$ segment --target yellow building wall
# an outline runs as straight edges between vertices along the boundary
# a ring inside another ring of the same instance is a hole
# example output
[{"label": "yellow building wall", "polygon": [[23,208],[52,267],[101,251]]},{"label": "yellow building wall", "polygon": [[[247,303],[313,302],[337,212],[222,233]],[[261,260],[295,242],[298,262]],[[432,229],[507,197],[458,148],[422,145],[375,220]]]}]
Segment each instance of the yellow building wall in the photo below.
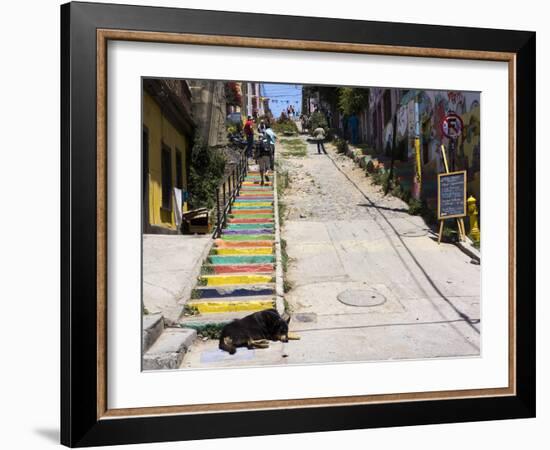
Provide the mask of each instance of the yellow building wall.
[{"label": "yellow building wall", "polygon": [[[189,139],[175,128],[162,113],[160,106],[150,95],[143,92],[143,125],[148,129],[149,143],[149,156],[148,160],[149,170],[148,178],[149,208],[149,221],[151,225],[163,227],[172,230],[177,229],[174,211],[176,206],[171,192],[171,211],[162,208],[161,152],[163,144],[169,147],[171,151],[172,187],[176,186],[176,149],[180,151],[182,156],[182,170],[183,190],[187,191],[188,180],[186,174],[188,145],[190,145]],[[184,213],[188,208],[187,202],[183,202],[183,209]]]}]

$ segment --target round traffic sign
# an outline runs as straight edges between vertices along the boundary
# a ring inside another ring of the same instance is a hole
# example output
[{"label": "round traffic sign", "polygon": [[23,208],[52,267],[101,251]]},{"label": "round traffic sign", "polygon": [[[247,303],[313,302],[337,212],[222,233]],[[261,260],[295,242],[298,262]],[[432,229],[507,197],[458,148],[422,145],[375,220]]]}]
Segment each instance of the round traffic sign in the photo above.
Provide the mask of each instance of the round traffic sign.
[{"label": "round traffic sign", "polygon": [[456,114],[451,112],[446,115],[443,120],[441,124],[442,133],[448,138],[455,139],[459,137],[462,134],[464,127],[463,121],[460,116]]}]

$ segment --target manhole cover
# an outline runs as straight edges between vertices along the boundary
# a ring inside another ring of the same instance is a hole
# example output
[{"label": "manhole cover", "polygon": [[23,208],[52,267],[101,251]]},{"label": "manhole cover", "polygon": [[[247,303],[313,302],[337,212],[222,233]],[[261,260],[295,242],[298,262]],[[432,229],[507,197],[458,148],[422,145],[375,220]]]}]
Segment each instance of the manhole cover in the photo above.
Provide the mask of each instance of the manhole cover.
[{"label": "manhole cover", "polygon": [[337,295],[337,299],[344,304],[351,306],[365,307],[369,307],[378,306],[384,304],[387,300],[385,296],[374,290],[370,289],[362,289],[360,290],[348,290],[344,291]]}]

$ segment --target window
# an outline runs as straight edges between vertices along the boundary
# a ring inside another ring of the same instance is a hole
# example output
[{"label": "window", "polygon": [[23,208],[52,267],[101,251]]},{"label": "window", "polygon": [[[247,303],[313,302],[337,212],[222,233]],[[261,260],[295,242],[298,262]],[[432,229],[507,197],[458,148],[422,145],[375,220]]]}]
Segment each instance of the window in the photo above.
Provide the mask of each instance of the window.
[{"label": "window", "polygon": [[176,187],[180,189],[183,189],[183,163],[182,152],[178,149],[176,149]]},{"label": "window", "polygon": [[172,180],[171,155],[171,149],[163,144],[161,154],[161,171],[162,193],[162,203],[161,208],[171,210],[171,202]]}]

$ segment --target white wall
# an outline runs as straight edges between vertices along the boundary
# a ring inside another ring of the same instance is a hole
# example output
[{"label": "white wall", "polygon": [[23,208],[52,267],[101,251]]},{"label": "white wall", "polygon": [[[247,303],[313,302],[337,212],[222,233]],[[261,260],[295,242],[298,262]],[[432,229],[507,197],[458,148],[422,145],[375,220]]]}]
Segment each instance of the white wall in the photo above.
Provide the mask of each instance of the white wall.
[{"label": "white wall", "polygon": [[[2,430],[0,444],[2,448],[28,448],[39,449],[55,446],[58,439],[59,406],[59,282],[59,4],[57,0],[29,0],[24,2],[5,2],[2,8],[2,100],[0,111],[2,166],[1,183],[3,219],[0,223],[0,252],[3,270],[0,286],[2,312],[1,397]],[[530,448],[542,448],[547,445],[550,414],[548,379],[549,353],[545,343],[550,342],[550,329],[540,318],[548,317],[550,290],[538,283],[538,419],[341,432],[331,433],[194,442],[186,444],[186,449],[248,449],[313,448],[324,449],[347,446],[360,448],[455,449],[476,448],[518,449],[528,443]],[[194,8],[302,15],[530,30],[537,31],[538,129],[543,130],[548,92],[549,67],[550,35],[544,3],[530,0],[502,3],[463,0],[457,7],[449,8],[438,0],[419,2],[396,0],[389,2],[360,2],[353,0],[333,2],[282,0],[267,2],[230,2],[226,0],[156,1],[133,0],[127,3],[190,7]],[[544,253],[550,251],[542,225],[550,220],[545,198],[550,192],[543,179],[542,168],[549,166],[550,159],[541,139],[537,139],[538,150],[538,229],[543,230],[538,239],[538,279],[542,279],[550,268]],[[139,448],[182,448],[180,443],[139,446]],[[27,182],[15,193],[13,187],[20,184],[20,170]],[[21,118],[34,120],[32,131]]]}]

